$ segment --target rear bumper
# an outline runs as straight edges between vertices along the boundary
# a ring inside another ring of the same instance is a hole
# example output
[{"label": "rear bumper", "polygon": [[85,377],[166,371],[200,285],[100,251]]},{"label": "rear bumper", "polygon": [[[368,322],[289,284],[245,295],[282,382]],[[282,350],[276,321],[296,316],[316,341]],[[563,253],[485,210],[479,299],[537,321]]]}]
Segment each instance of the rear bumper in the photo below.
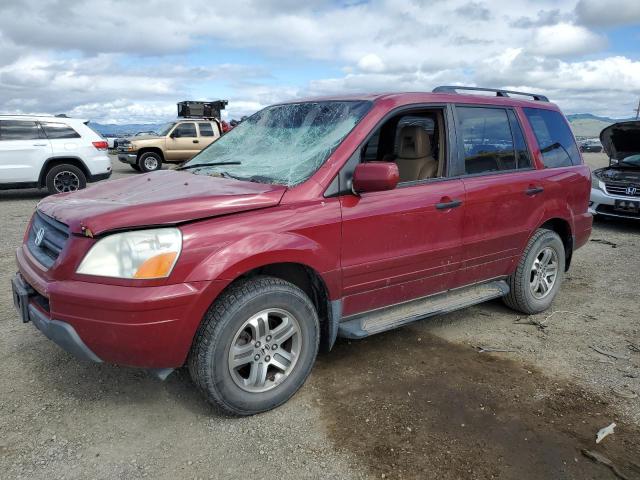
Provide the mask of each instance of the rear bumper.
[{"label": "rear bumper", "polygon": [[87,180],[90,182],[99,182],[97,181],[105,180],[111,177],[112,173],[111,168],[109,171],[104,173],[90,176],[91,177]]},{"label": "rear bumper", "polygon": [[136,287],[102,284],[70,280],[48,281],[32,266],[22,250],[17,250],[17,261],[21,278],[31,293],[25,305],[29,312],[28,319],[49,338],[66,350],[81,358],[136,367],[154,369],[176,368],[183,365],[190,349],[193,337],[210,303],[223,288],[221,282],[198,282],[148,287]]},{"label": "rear bumper", "polygon": [[137,160],[137,154],[133,153],[134,154],[128,153],[118,153],[118,160],[123,163],[132,164],[136,164]]}]

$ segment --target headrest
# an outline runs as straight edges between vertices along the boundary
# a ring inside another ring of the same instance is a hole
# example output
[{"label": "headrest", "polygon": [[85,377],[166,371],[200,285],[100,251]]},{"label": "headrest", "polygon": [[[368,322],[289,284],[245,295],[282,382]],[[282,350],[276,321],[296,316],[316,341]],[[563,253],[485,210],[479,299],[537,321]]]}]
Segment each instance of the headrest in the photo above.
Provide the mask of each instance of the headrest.
[{"label": "headrest", "polygon": [[431,153],[431,147],[429,135],[421,126],[405,126],[400,132],[400,137],[398,157],[402,158],[413,159],[429,156]]}]

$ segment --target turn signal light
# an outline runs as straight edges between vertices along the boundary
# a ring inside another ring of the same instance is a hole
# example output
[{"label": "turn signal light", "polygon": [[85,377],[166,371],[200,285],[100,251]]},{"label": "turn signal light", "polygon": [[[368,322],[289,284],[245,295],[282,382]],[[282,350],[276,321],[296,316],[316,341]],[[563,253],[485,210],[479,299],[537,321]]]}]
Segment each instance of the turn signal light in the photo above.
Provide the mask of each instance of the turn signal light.
[{"label": "turn signal light", "polygon": [[177,252],[167,252],[151,257],[142,264],[134,274],[134,278],[140,279],[161,278],[166,277],[172,268],[177,256]]}]

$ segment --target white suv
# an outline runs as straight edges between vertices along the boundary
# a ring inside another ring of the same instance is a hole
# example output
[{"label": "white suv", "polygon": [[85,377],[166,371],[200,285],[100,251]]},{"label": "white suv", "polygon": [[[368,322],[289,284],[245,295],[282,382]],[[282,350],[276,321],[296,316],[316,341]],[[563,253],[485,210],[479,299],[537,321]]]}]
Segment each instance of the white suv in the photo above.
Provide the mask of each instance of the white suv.
[{"label": "white suv", "polygon": [[84,188],[87,182],[93,182],[108,178],[112,173],[110,160],[106,152],[108,147],[107,141],[89,127],[85,120],[48,116],[0,115],[0,189],[27,188],[46,188],[51,193],[69,192]]}]

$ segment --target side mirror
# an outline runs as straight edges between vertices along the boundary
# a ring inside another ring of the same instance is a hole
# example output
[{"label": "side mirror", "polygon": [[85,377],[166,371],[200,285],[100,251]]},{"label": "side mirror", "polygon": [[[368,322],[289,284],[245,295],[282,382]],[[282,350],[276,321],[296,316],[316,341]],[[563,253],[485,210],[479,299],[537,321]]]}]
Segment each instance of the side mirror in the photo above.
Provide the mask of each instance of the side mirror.
[{"label": "side mirror", "polygon": [[173,138],[178,138],[180,137],[180,133],[179,133],[178,129],[175,129],[171,132],[170,137]]},{"label": "side mirror", "polygon": [[361,163],[356,166],[352,181],[352,188],[355,194],[361,193],[395,189],[399,181],[399,171],[396,163],[392,162],[371,162],[369,163]]}]

